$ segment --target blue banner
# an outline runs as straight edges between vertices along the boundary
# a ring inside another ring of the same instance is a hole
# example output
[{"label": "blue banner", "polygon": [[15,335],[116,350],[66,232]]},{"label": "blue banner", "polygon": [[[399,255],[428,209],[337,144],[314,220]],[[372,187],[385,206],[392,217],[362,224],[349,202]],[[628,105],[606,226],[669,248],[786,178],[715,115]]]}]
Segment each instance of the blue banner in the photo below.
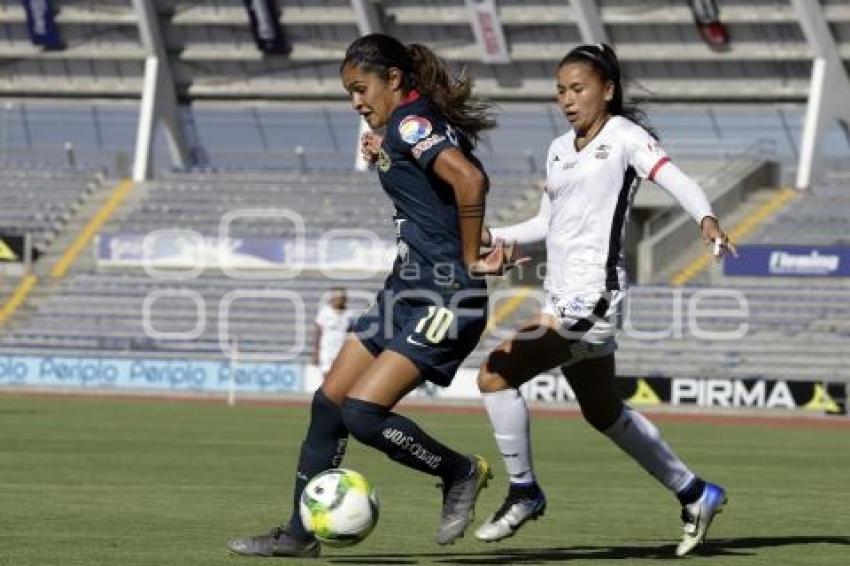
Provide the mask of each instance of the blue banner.
[{"label": "blue banner", "polygon": [[23,6],[26,13],[28,30],[32,43],[51,50],[58,50],[63,48],[64,46],[59,35],[55,20],[55,13],[51,4],[50,0],[23,0]]},{"label": "blue banner", "polygon": [[97,358],[16,356],[0,356],[0,387],[12,385],[17,386],[63,387],[124,390],[124,389],[201,392],[226,392],[232,389],[239,393],[290,393],[303,391],[304,385],[302,366],[297,364],[275,363],[240,362],[234,372],[228,361]]},{"label": "blue banner", "polygon": [[206,237],[192,231],[178,230],[154,231],[147,235],[129,234],[100,234],[97,243],[97,261],[129,266],[142,266],[146,263],[153,267],[273,267],[283,265],[285,260],[284,241],[279,239],[253,238],[237,238],[221,239],[214,237]]},{"label": "blue banner", "polygon": [[274,268],[283,267],[299,269],[358,270],[378,273],[389,270],[396,254],[396,243],[389,241],[383,241],[371,233],[360,234],[345,230],[340,236],[324,239],[227,238],[207,237],[190,230],[159,230],[146,235],[134,234],[100,234],[95,244],[98,263],[118,266],[163,268],[172,267],[207,268]]},{"label": "blue banner", "polygon": [[264,53],[280,55],[290,55],[292,48],[280,24],[280,11],[276,0],[243,0],[249,15],[252,34],[258,49]]},{"label": "blue banner", "polygon": [[735,276],[771,276],[846,277],[850,276],[850,246],[812,246],[790,245],[786,246],[764,245],[738,245],[739,258],[727,256],[724,260],[724,274]]}]

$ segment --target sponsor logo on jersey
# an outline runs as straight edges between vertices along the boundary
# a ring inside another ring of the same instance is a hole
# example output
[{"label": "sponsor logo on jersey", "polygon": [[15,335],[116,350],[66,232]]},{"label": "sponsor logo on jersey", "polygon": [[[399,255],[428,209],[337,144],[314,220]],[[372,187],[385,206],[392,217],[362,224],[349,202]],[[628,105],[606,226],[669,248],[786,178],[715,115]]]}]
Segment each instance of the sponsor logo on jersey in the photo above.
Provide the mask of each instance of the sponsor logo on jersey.
[{"label": "sponsor logo on jersey", "polygon": [[413,115],[408,115],[400,122],[398,128],[400,136],[406,143],[413,144],[426,137],[431,133],[432,129],[431,123],[424,117]]},{"label": "sponsor logo on jersey", "polygon": [[421,141],[414,146],[412,150],[412,153],[415,158],[419,159],[421,155],[439,143],[445,141],[446,137],[440,134],[434,134]]},{"label": "sponsor logo on jersey", "polygon": [[391,160],[388,154],[382,146],[378,153],[377,164],[377,168],[382,172],[386,172],[390,169],[391,165]]},{"label": "sponsor logo on jersey", "polygon": [[551,166],[554,168],[555,164],[560,164],[562,170],[568,170],[574,167],[577,163],[577,161],[565,161],[561,159],[559,155],[556,154],[551,161]]},{"label": "sponsor logo on jersey", "polygon": [[601,144],[596,148],[595,157],[598,159],[605,159],[608,157],[611,147],[610,145],[605,144]]}]

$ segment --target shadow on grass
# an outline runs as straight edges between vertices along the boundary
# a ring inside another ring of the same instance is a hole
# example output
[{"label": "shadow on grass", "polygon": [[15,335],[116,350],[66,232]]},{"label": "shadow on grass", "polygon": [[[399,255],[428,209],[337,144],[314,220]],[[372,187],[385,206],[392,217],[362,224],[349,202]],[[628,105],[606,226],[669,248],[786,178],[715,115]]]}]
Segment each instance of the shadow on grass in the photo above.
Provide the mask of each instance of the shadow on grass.
[{"label": "shadow on grass", "polygon": [[[675,545],[657,546],[584,546],[541,548],[496,548],[479,552],[445,553],[394,553],[359,555],[328,558],[329,562],[336,564],[357,564],[390,565],[417,564],[421,559],[444,564],[469,565],[538,563],[547,561],[632,559],[675,560]],[[712,557],[723,556],[747,556],[756,554],[757,549],[818,544],[850,546],[850,536],[786,536],[781,537],[755,537],[712,539],[692,552],[694,556]]]}]

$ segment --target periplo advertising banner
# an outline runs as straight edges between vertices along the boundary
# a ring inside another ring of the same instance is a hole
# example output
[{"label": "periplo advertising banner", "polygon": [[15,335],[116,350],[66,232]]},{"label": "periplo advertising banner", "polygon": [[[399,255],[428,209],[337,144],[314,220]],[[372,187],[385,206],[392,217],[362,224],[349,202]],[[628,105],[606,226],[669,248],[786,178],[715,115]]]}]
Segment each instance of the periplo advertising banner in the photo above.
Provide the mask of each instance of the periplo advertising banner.
[{"label": "periplo advertising banner", "polygon": [[241,362],[234,369],[228,361],[100,358],[70,357],[0,356],[0,386],[20,386],[132,390],[156,390],[166,392],[227,392],[232,390],[239,393],[275,394],[301,392],[305,388],[301,364]]},{"label": "periplo advertising banner", "polygon": [[763,245],[742,245],[738,247],[739,258],[727,256],[724,260],[724,274],[735,276],[767,276],[842,277],[850,277],[850,246],[812,246],[790,245],[785,246]]}]

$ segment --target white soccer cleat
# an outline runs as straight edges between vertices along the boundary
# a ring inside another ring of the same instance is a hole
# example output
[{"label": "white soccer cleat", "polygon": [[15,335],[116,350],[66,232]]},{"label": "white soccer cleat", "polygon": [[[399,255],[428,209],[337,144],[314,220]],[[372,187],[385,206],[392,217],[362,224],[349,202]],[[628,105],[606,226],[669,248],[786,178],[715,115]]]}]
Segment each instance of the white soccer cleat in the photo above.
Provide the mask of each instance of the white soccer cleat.
[{"label": "white soccer cleat", "polygon": [[521,526],[528,520],[535,520],[544,514],[546,506],[545,496],[541,490],[535,498],[520,497],[509,494],[500,508],[483,523],[475,532],[476,538],[485,542],[495,542],[514,535]]},{"label": "white soccer cleat", "polygon": [[683,529],[684,533],[681,541],[677,547],[676,556],[684,556],[705,540],[707,532],[716,514],[720,513],[727,501],[726,492],[721,486],[707,482],[703,493],[697,501],[683,507],[682,512]]}]

